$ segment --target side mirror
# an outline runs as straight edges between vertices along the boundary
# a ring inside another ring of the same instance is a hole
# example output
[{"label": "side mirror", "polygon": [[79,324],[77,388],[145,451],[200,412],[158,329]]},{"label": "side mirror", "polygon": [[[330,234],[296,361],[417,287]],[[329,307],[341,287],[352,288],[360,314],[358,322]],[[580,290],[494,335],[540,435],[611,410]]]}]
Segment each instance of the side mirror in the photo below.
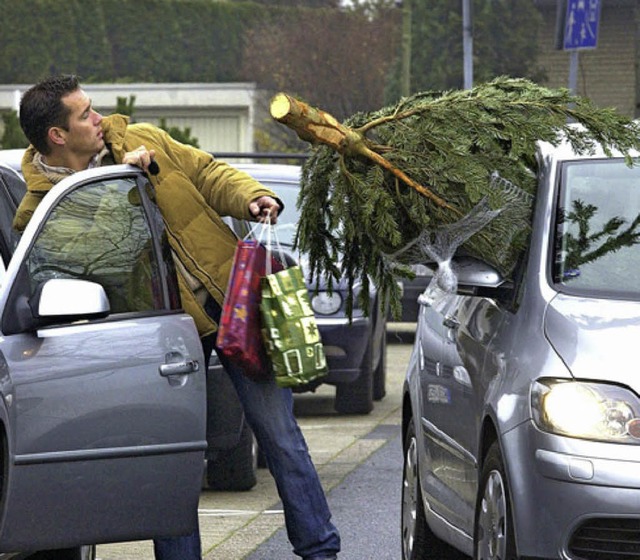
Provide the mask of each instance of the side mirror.
[{"label": "side mirror", "polygon": [[83,319],[90,319],[106,317],[111,309],[105,290],[100,284],[80,279],[50,279],[38,286],[30,302],[33,317],[37,320],[41,320],[47,323],[64,321],[65,322]]},{"label": "side mirror", "polygon": [[[17,292],[6,307],[3,319],[3,333],[8,335],[34,331],[45,326],[106,317],[110,311],[110,305],[104,288],[99,284],[85,280],[73,279],[50,279],[38,285],[34,293],[31,297],[22,290]],[[19,283],[20,286],[28,286],[27,282]]]},{"label": "side mirror", "polygon": [[5,334],[15,334],[23,332],[30,332],[46,326],[67,323],[84,319],[100,319],[107,316],[110,310],[109,301],[103,287],[99,284],[85,280],[78,280],[71,278],[53,278],[38,285],[35,292],[30,299],[24,294],[17,297],[7,320],[3,324]]},{"label": "side mirror", "polygon": [[[504,291],[510,289],[511,284],[492,266],[480,260],[465,256],[459,256],[452,259],[452,268],[456,275],[457,283],[456,293],[460,295],[473,295],[489,297],[495,297]],[[444,294],[436,285],[432,290],[429,286],[424,293],[419,296],[418,302],[423,305],[431,305],[436,293]],[[428,268],[436,272],[437,264],[428,263]]]},{"label": "side mirror", "polygon": [[453,260],[453,269],[457,276],[458,284],[461,289],[468,288],[496,288],[502,285],[505,281],[501,274],[491,266],[482,261],[469,257],[458,257]]}]

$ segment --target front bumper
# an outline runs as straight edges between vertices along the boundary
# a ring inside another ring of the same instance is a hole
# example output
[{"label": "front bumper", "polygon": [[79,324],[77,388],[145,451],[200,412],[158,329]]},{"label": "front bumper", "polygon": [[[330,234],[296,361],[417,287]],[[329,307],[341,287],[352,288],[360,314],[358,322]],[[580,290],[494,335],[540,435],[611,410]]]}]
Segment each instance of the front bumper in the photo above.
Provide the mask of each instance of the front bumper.
[{"label": "front bumper", "polygon": [[332,384],[353,381],[360,375],[364,354],[371,337],[372,323],[368,317],[354,318],[351,323],[345,318],[315,317],[320,332],[329,370],[327,376],[323,378],[323,382]]},{"label": "front bumper", "polygon": [[[541,432],[528,421],[503,436],[502,443],[510,484],[517,544],[520,555],[528,557],[588,560],[640,557],[640,445],[601,443],[562,437]],[[632,556],[620,554],[625,551]]]}]

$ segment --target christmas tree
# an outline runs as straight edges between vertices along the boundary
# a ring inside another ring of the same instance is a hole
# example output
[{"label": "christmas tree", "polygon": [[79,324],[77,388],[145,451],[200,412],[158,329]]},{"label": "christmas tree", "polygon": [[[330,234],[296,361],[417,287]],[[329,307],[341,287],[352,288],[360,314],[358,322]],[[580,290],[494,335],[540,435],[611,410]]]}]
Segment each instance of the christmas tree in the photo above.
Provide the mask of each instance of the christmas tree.
[{"label": "christmas tree", "polygon": [[284,93],[276,95],[271,102],[271,116],[294,130],[300,138],[314,145],[311,157],[304,164],[299,204],[301,215],[297,236],[298,247],[309,255],[311,274],[346,275],[351,288],[357,280],[363,283],[362,298],[365,305],[371,278],[397,315],[399,298],[398,277],[411,275],[408,265],[446,260],[454,253],[471,255],[492,265],[508,278],[527,244],[537,181],[536,145],[540,140],[554,145],[567,140],[578,154],[592,151],[599,144],[608,155],[615,151],[623,153],[631,165],[630,151],[640,149],[640,125],[611,109],[595,107],[588,99],[572,95],[568,90],[545,88],[527,80],[503,77],[467,90],[419,93],[374,112],[355,114],[341,124],[330,115]]}]

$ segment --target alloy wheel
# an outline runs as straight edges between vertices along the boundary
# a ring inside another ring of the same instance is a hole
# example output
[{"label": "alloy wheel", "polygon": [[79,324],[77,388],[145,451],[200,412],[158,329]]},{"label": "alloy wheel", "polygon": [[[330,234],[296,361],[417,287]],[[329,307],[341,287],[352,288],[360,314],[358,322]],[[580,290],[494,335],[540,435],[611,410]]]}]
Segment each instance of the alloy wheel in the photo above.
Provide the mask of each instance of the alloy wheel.
[{"label": "alloy wheel", "polygon": [[499,471],[493,469],[487,479],[482,498],[478,520],[478,541],[477,546],[478,560],[505,560],[507,551],[507,501],[503,477]]},{"label": "alloy wheel", "polygon": [[418,504],[418,500],[421,499],[418,493],[417,448],[415,437],[411,437],[405,456],[405,461],[403,477],[402,500],[402,536],[403,558],[408,559],[412,558],[416,534],[416,524]]}]

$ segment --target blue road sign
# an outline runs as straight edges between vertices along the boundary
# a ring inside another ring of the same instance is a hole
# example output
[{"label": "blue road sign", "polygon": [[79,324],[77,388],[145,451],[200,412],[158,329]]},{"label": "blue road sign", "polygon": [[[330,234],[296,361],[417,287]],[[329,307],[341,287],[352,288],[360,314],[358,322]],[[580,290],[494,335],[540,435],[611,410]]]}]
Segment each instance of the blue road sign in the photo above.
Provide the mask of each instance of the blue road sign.
[{"label": "blue road sign", "polygon": [[601,5],[601,0],[568,0],[564,31],[564,41],[563,46],[564,50],[591,49],[596,48],[598,35],[598,26],[600,17]]}]

